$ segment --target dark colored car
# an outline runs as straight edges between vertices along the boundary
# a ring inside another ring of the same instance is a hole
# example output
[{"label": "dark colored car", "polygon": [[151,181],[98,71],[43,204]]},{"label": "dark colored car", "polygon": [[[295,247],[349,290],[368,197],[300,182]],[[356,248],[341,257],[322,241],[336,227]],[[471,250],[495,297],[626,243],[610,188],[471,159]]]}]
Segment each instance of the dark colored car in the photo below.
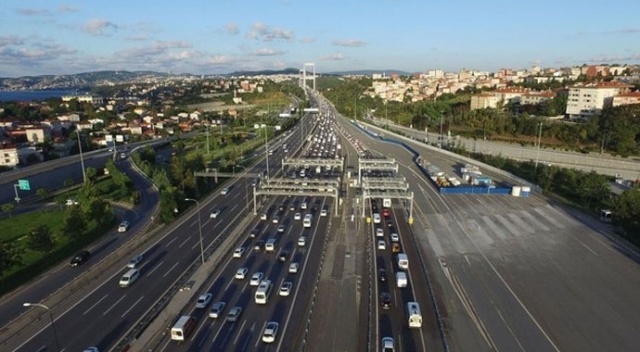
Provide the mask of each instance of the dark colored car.
[{"label": "dark colored car", "polygon": [[389,228],[393,226],[393,221],[389,219],[388,218],[385,222],[386,226]]},{"label": "dark colored car", "polygon": [[380,302],[381,306],[383,309],[387,309],[391,307],[391,298],[390,294],[386,292],[382,292],[380,295]]},{"label": "dark colored car", "polygon": [[90,252],[86,250],[84,250],[74,255],[70,262],[70,266],[74,267],[79,265],[87,261],[90,257]]},{"label": "dark colored car", "polygon": [[282,250],[279,255],[279,259],[281,262],[285,262],[287,260],[289,253],[287,250]]},{"label": "dark colored car", "polygon": [[387,281],[387,274],[386,269],[382,268],[378,270],[379,278],[379,280],[383,282]]}]

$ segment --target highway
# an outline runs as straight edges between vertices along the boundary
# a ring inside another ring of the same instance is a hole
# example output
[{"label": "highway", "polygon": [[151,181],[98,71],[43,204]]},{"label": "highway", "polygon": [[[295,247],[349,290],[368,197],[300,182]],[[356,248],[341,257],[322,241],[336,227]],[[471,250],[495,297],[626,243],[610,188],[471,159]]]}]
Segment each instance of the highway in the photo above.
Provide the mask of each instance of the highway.
[{"label": "highway", "polygon": [[[435,289],[442,322],[445,327],[446,345],[452,350],[501,351],[570,351],[635,350],[640,340],[637,330],[640,312],[636,297],[640,296],[638,253],[610,235],[611,227],[536,194],[529,198],[469,195],[441,196],[411,161],[411,155],[401,147],[366,137],[346,120],[340,120],[347,130],[358,136],[373,150],[382,151],[399,161],[401,175],[405,176],[416,196],[415,221],[412,229]],[[455,169],[457,162],[415,142],[412,146],[431,162],[447,171]],[[417,289],[417,296],[427,295],[426,288]]]}]

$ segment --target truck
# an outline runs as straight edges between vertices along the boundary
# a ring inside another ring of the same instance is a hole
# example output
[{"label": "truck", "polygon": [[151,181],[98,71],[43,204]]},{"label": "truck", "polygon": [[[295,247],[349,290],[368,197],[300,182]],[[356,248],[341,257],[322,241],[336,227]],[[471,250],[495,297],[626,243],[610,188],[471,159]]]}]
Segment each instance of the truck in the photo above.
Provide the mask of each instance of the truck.
[{"label": "truck", "polygon": [[406,273],[401,271],[397,271],[399,272],[396,272],[396,284],[398,288],[403,288],[407,287],[408,281]]}]

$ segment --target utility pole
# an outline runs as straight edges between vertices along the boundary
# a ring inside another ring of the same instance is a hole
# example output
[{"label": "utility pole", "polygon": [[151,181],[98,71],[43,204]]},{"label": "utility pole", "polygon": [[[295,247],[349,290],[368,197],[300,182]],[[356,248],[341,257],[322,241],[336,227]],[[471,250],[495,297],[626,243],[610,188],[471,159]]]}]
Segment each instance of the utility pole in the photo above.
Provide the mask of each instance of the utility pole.
[{"label": "utility pole", "polygon": [[535,165],[534,170],[537,174],[537,170],[539,158],[540,149],[541,141],[541,136],[543,123],[539,121],[538,126],[539,130],[538,134],[538,138],[537,149]]},{"label": "utility pole", "polygon": [[83,157],[83,153],[81,144],[80,131],[78,128],[76,131],[78,141],[80,158],[82,171],[83,177],[83,183],[86,184],[87,182],[86,172],[85,169]]}]

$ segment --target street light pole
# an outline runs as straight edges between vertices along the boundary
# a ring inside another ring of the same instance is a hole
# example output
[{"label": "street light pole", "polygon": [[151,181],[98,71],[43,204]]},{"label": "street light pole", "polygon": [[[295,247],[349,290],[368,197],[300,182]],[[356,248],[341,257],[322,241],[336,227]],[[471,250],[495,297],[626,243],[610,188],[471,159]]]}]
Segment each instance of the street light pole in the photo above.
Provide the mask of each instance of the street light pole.
[{"label": "street light pole", "polygon": [[87,184],[86,183],[87,181],[85,168],[84,164],[82,148],[81,144],[80,133],[79,129],[77,129],[76,132],[78,141],[80,158],[82,171],[83,177],[83,183]]},{"label": "street light pole", "polygon": [[269,159],[268,140],[268,130],[265,125],[265,144],[266,160],[267,182],[269,182],[269,174],[270,176],[269,169]]},{"label": "street light pole", "polygon": [[205,262],[204,253],[203,238],[202,234],[201,217],[200,213],[201,211],[200,203],[198,200],[190,198],[185,198],[185,201],[192,201],[196,203],[197,207],[198,226],[199,232],[200,241],[201,257],[202,264],[206,263]]},{"label": "street light pole", "polygon": [[[247,184],[245,179],[245,207],[248,207],[248,182]],[[246,167],[242,165],[234,165],[234,170],[235,168],[235,167],[239,167],[246,171]]]},{"label": "street light pole", "polygon": [[541,135],[543,123],[539,121],[538,126],[539,131],[538,134],[538,138],[537,149],[535,165],[534,170],[537,174],[537,170],[539,158],[540,149],[541,139]]},{"label": "street light pole", "polygon": [[60,348],[59,342],[54,320],[53,315],[49,307],[43,304],[26,302],[22,304],[25,307],[39,307],[47,310],[48,313],[50,318],[51,324],[53,330],[56,347],[57,352],[61,351]]}]

